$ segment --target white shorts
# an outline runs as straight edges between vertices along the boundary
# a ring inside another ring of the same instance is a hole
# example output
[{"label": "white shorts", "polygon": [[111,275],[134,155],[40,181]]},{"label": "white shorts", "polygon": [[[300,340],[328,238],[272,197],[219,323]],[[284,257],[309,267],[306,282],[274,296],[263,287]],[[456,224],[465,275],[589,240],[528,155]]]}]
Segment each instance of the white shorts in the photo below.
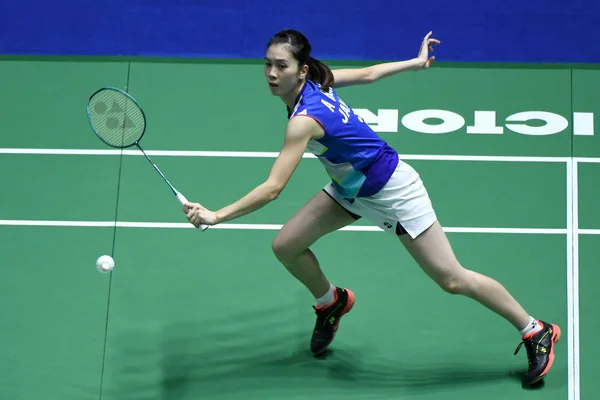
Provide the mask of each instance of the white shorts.
[{"label": "white shorts", "polygon": [[351,199],[345,199],[336,192],[331,182],[324,187],[324,191],[343,207],[357,218],[364,217],[376,224],[380,228],[394,235],[408,234],[414,239],[436,221],[437,217],[426,189],[418,173],[409,165],[399,159],[399,163],[387,184],[377,194],[367,197],[359,197]]}]

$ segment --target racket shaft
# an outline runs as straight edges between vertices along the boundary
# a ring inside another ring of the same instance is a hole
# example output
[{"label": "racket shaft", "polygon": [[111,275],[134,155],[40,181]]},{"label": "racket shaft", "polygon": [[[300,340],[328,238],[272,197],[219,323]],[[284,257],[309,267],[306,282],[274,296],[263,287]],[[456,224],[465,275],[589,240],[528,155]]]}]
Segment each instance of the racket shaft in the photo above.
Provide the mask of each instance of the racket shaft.
[{"label": "racket shaft", "polygon": [[173,186],[167,179],[157,166],[149,157],[142,148],[141,148],[138,143],[138,147],[142,152],[146,158],[158,173],[171,189],[175,195],[177,195],[177,191]]},{"label": "racket shaft", "polygon": [[[168,185],[179,201],[182,206],[189,202],[184,195],[177,191],[174,186],[170,183],[158,167],[149,157],[141,147],[138,143],[137,146],[154,168]],[[206,230],[209,226],[202,224],[198,227],[203,231]]]}]

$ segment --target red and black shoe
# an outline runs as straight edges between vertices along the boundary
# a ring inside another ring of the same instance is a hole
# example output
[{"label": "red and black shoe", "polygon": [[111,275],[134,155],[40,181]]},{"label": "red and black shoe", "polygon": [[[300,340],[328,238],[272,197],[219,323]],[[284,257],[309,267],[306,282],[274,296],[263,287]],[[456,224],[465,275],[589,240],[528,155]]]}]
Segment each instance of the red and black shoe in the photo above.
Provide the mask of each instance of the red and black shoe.
[{"label": "red and black shoe", "polygon": [[552,366],[555,358],[554,348],[556,343],[559,341],[561,333],[560,329],[557,325],[538,320],[538,324],[543,328],[538,331],[524,336],[522,341],[518,346],[514,353],[516,355],[524,343],[527,352],[528,362],[528,369],[525,378],[526,383],[532,385],[542,380]]},{"label": "red and black shoe", "polygon": [[326,306],[312,306],[315,310],[317,317],[311,341],[311,350],[314,356],[318,356],[324,353],[335,337],[341,317],[350,311],[354,305],[355,301],[354,293],[350,290],[336,287],[334,293],[334,301],[330,304]]}]

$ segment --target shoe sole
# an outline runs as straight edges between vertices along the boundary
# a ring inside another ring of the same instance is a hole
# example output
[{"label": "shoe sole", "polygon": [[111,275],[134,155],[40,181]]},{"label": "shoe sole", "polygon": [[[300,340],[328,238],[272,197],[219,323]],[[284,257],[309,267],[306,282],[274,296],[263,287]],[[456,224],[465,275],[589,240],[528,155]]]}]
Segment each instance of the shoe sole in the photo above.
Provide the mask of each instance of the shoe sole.
[{"label": "shoe sole", "polygon": [[529,382],[533,384],[537,383],[544,378],[544,377],[552,367],[555,357],[554,348],[556,344],[560,339],[561,335],[561,331],[559,327],[554,324],[549,324],[552,328],[553,334],[551,339],[552,343],[552,347],[550,352],[549,359],[548,363],[546,367],[539,376]]},{"label": "shoe sole", "polygon": [[345,289],[348,295],[348,301],[346,305],[342,311],[334,328],[333,336],[331,340],[321,351],[312,353],[315,356],[319,356],[323,354],[327,350],[329,346],[335,338],[342,317],[346,314],[351,311],[355,303],[355,295],[351,290]]}]

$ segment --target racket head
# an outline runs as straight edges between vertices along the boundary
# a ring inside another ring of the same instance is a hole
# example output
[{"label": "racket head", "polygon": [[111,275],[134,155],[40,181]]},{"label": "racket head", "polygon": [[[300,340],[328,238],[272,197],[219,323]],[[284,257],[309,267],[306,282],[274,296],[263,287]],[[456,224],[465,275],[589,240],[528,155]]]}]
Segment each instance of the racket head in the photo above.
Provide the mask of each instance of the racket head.
[{"label": "racket head", "polygon": [[139,104],[131,95],[120,89],[112,87],[104,87],[97,90],[89,97],[86,108],[88,121],[95,134],[106,144],[115,148],[126,148],[138,144],[145,132],[146,128],[146,116]]}]

